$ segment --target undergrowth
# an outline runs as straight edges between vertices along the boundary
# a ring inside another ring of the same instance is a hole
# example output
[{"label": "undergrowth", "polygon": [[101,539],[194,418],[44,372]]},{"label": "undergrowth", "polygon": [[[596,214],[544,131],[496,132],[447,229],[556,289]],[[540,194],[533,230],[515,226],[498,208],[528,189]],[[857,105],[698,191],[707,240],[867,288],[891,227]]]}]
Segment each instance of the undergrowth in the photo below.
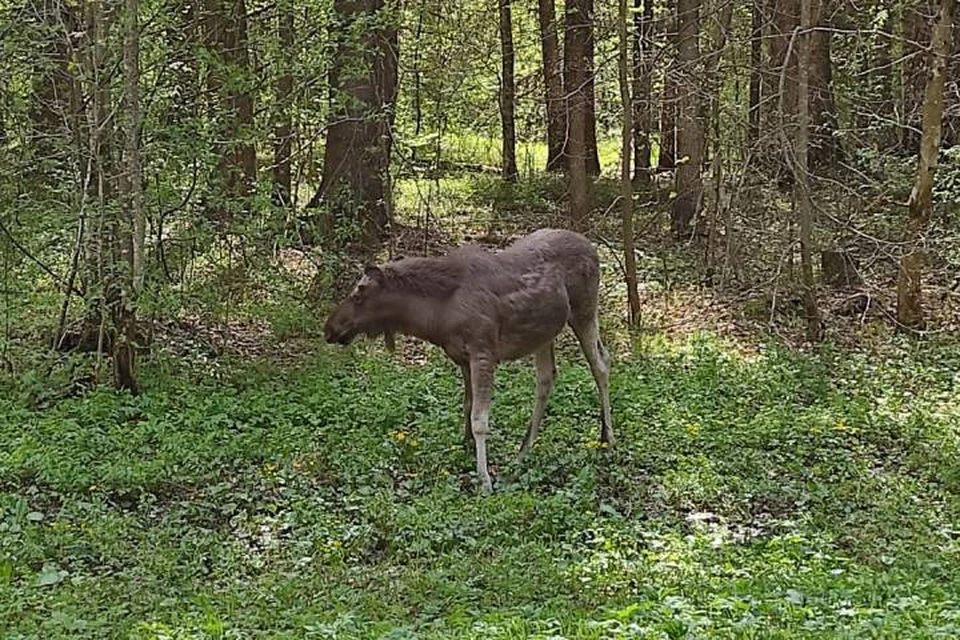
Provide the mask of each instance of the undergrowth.
[{"label": "undergrowth", "polygon": [[702,334],[685,340],[644,340],[635,356],[616,361],[611,383],[617,447],[600,448],[597,404],[590,374],[577,354],[564,350],[544,429],[530,457],[518,467],[510,461],[526,427],[533,394],[533,371],[521,362],[499,369],[494,400],[491,457],[496,469],[495,493],[486,499],[475,495],[471,457],[460,446],[460,384],[454,369],[433,352],[424,365],[405,364],[364,343],[344,351],[321,347],[294,368],[255,360],[212,359],[199,363],[154,353],[148,364],[146,392],[137,398],[102,389],[36,404],[10,391],[0,399],[0,631],[3,638],[698,638],[955,637],[960,631],[960,456],[960,346],[946,342],[887,344],[884,350],[861,353],[824,348],[806,355],[771,345],[747,357]]}]

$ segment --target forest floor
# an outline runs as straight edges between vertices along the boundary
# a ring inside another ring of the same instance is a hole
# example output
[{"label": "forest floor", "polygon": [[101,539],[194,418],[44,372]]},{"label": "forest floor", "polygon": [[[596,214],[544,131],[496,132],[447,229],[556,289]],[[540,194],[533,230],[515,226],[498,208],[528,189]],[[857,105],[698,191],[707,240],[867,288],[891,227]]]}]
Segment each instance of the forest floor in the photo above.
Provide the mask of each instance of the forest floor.
[{"label": "forest floor", "polygon": [[[91,357],[37,356],[0,395],[0,637],[173,639],[256,638],[943,638],[960,636],[960,340],[955,332],[956,306],[934,309],[940,329],[922,338],[895,333],[877,296],[823,293],[828,339],[816,348],[804,344],[796,301],[781,292],[740,295],[669,282],[668,257],[641,247],[643,331],[626,331],[616,260],[605,257],[603,331],[614,355],[611,389],[617,447],[599,447],[599,414],[592,377],[568,334],[559,342],[559,376],[541,436],[525,463],[511,463],[532,409],[534,377],[528,362],[498,369],[492,419],[493,496],[477,496],[472,458],[461,448],[461,387],[456,371],[436,350],[405,339],[394,357],[373,341],[332,349],[319,339],[322,314],[303,300],[316,275],[306,255],[280,252],[270,295],[260,295],[257,279],[242,281],[247,306],[217,306],[218,297],[196,298],[208,315],[183,313],[160,322],[142,372],[146,390],[137,398],[90,384]],[[397,235],[396,252],[437,252],[452,240],[413,228]],[[220,297],[231,290],[211,279]],[[24,329],[22,344],[38,340]]]},{"label": "forest floor", "polygon": [[498,374],[493,415],[492,459],[497,471],[494,495],[476,496],[469,457],[460,445],[460,387],[454,369],[430,349],[413,358],[390,358],[378,344],[362,343],[343,351],[301,340],[296,364],[261,356],[152,355],[145,371],[146,393],[136,398],[99,388],[67,398],[0,399],[0,636],[7,638],[698,638],[957,637],[960,625],[960,344],[939,337],[920,342],[895,336],[867,349],[824,347],[802,352],[770,341],[746,351],[708,332],[681,336],[649,335],[619,349],[611,384],[618,445],[614,450],[599,449],[596,397],[589,372],[566,338],[559,359],[560,374],[542,435],[526,463],[508,463],[526,427],[534,380],[526,364],[507,365]]}]

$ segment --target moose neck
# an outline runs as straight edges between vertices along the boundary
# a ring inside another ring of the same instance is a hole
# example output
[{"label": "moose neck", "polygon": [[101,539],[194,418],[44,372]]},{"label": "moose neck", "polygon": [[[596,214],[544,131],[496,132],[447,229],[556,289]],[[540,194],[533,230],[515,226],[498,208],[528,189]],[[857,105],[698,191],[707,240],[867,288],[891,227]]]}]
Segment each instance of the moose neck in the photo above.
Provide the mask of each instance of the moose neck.
[{"label": "moose neck", "polygon": [[439,302],[431,297],[423,295],[398,292],[390,295],[378,323],[380,332],[395,332],[413,336],[437,344],[442,342],[439,319],[441,311]]}]

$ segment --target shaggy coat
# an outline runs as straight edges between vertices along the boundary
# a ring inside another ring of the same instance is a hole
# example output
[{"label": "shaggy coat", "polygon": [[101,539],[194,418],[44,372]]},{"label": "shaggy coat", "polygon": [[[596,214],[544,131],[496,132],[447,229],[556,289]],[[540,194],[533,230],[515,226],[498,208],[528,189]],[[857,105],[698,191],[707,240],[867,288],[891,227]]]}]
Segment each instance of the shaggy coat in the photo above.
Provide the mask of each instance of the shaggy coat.
[{"label": "shaggy coat", "polygon": [[439,346],[460,367],[464,377],[465,439],[475,445],[478,475],[485,493],[493,488],[485,460],[494,367],[499,363],[534,354],[537,373],[537,389],[532,419],[519,453],[521,458],[528,452],[539,430],[555,376],[554,339],[567,324],[577,337],[597,383],[601,405],[601,440],[611,446],[613,439],[608,393],[609,357],[599,337],[598,322],[599,257],[595,248],[583,235],[564,230],[542,229],[527,235],[500,252],[494,254],[474,245],[464,245],[441,257],[401,259],[378,267],[369,267],[354,289],[332,314],[326,324],[326,341],[348,345],[358,334],[385,335],[390,346],[394,332],[415,336]]}]

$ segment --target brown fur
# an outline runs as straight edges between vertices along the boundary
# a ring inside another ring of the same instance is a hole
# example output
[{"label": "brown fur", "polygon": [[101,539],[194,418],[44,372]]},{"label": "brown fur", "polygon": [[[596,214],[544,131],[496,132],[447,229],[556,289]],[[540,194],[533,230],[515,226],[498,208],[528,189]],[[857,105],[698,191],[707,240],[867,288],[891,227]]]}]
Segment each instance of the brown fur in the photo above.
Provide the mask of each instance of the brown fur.
[{"label": "brown fur", "polygon": [[394,332],[412,335],[438,345],[461,368],[465,384],[464,404],[466,440],[475,442],[478,474],[485,492],[492,487],[486,464],[486,444],[494,367],[499,363],[533,354],[537,370],[537,392],[532,421],[518,455],[526,455],[536,438],[555,375],[553,339],[568,324],[577,336],[597,383],[602,409],[601,440],[611,445],[613,439],[607,386],[609,358],[599,336],[597,316],[600,260],[594,247],[584,236],[565,230],[542,229],[523,237],[496,255],[473,245],[462,246],[441,257],[401,259],[378,267],[368,267],[364,276],[326,322],[326,341],[347,344],[358,334],[384,335],[389,347]]}]

